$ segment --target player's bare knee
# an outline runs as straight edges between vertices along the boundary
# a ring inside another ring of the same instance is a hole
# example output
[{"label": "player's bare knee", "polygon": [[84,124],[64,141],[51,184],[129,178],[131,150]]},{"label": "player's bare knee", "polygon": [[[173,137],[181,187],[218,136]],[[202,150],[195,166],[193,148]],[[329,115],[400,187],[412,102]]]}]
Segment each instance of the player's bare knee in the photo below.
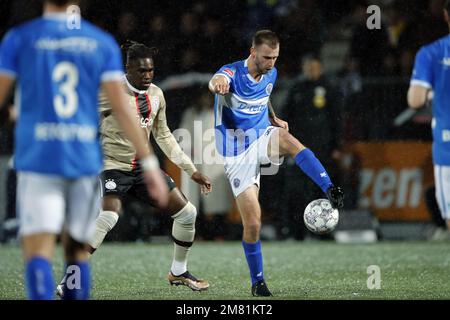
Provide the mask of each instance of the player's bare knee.
[{"label": "player's bare knee", "polygon": [[292,156],[292,157],[296,156],[299,152],[305,148],[300,142],[300,141],[287,131],[287,130],[280,128],[279,131],[279,138],[280,154]]},{"label": "player's bare knee", "polygon": [[261,223],[259,220],[255,219],[254,220],[248,221],[244,224],[244,232],[249,236],[256,239],[259,238],[259,235],[261,227]]},{"label": "player's bare knee", "polygon": [[119,215],[121,214],[122,204],[120,198],[119,198],[115,196],[106,196],[103,198],[103,202],[102,207],[103,211],[109,211],[117,213]]},{"label": "player's bare knee", "polygon": [[54,250],[55,250],[56,236],[52,234],[41,233],[43,234],[25,235],[22,240],[23,245],[24,255],[28,259],[34,256],[41,256],[46,258],[50,260],[53,258]]},{"label": "player's bare knee", "polygon": [[172,216],[172,217],[176,215],[184,209],[189,202],[183,194],[178,188],[174,188],[169,194],[169,203],[167,209],[168,214]]},{"label": "player's bare knee", "polygon": [[245,230],[244,228],[243,240],[248,243],[253,243],[258,241],[260,237],[260,235],[259,231],[255,230]]},{"label": "player's bare knee", "polygon": [[67,262],[86,260],[88,256],[86,249],[86,244],[84,243],[79,242],[75,240],[69,235],[66,233],[63,239],[65,258]]}]

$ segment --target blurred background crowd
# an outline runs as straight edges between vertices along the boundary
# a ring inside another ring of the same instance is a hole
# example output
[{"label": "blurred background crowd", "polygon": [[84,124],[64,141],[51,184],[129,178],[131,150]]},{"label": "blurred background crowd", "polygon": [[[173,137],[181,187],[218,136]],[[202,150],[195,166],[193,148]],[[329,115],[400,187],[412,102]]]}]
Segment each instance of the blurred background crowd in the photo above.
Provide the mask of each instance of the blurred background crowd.
[{"label": "blurred background crowd", "polygon": [[[207,92],[207,81],[222,65],[248,57],[252,34],[258,29],[271,29],[279,34],[281,41],[280,56],[277,65],[279,77],[272,100],[279,117],[288,121],[293,134],[314,151],[347,193],[346,208],[350,210],[359,208],[359,162],[345,151],[347,146],[355,142],[412,141],[430,142],[431,138],[430,126],[431,116],[426,110],[411,117],[402,117],[402,112],[407,109],[406,94],[417,48],[450,33],[442,12],[445,0],[282,0],[173,0],[169,1],[147,0],[120,1],[116,0],[81,0],[80,4],[82,16],[112,33],[120,44],[129,38],[157,48],[159,53],[155,58],[155,83],[164,90],[168,106],[167,115],[171,129],[188,128],[196,120],[203,121],[205,130],[213,126],[213,97]],[[322,196],[317,188],[289,162],[285,162],[277,175],[262,177],[261,199],[265,221],[274,227],[273,232],[267,231],[266,237],[281,239],[291,238],[304,239],[306,232],[302,224],[302,211],[309,201]],[[198,228],[199,237],[206,239],[233,239],[240,235],[232,203],[228,188],[221,168],[200,166],[212,178],[216,192],[207,199],[198,196],[185,177],[181,176],[177,182],[199,208],[201,217]],[[170,224],[170,218],[156,212],[150,217],[143,205],[130,200],[125,207],[128,213],[111,237],[132,240],[165,233]],[[0,220],[13,225],[14,209],[13,196],[14,173],[8,167],[13,150],[13,123],[3,123],[0,127]],[[0,5],[0,40],[10,27],[41,14],[41,2],[37,0],[1,0]],[[381,28],[370,30],[366,24],[368,18],[367,7],[374,4],[381,8]]]}]

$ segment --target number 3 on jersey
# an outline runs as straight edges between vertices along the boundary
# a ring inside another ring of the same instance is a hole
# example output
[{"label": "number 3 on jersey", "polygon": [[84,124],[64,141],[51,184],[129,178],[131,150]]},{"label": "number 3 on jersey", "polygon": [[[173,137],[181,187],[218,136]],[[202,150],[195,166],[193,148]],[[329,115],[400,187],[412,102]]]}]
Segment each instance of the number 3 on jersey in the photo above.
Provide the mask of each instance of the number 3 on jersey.
[{"label": "number 3 on jersey", "polygon": [[53,100],[55,110],[57,115],[61,118],[69,118],[73,116],[77,110],[78,106],[78,95],[76,89],[79,80],[79,76],[77,67],[73,63],[67,62],[59,62],[55,67],[52,74],[52,80],[59,84],[59,94],[56,95]]}]

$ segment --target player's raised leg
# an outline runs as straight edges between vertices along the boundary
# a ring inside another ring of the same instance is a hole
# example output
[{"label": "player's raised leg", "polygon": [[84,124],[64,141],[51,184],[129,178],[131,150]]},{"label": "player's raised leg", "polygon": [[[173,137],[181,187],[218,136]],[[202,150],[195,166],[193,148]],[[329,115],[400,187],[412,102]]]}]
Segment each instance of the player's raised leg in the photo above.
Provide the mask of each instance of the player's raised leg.
[{"label": "player's raised leg", "polygon": [[195,225],[197,213],[196,207],[185,198],[178,188],[174,188],[169,195],[169,203],[168,212],[173,219],[172,236],[174,243],[174,252],[173,259],[170,271],[168,275],[168,279],[171,285],[185,285],[195,291],[202,291],[209,288],[209,283],[202,279],[198,279],[189,272],[187,267],[188,255],[195,237]]},{"label": "player's raised leg", "polygon": [[236,197],[237,206],[242,218],[243,228],[243,242],[242,242],[250,273],[252,288],[252,296],[272,296],[264,280],[263,263],[262,249],[260,240],[261,220],[261,210],[258,198],[259,189],[256,185],[252,185]]},{"label": "player's raised leg", "polygon": [[289,156],[293,158],[299,168],[315,182],[328,197],[333,207],[338,208],[343,207],[344,194],[340,187],[334,186],[326,170],[318,159],[317,159],[312,151],[301,144],[300,141],[293,136],[285,129],[281,128],[277,128],[271,136],[268,147],[268,152],[269,158],[276,158],[282,156]]}]

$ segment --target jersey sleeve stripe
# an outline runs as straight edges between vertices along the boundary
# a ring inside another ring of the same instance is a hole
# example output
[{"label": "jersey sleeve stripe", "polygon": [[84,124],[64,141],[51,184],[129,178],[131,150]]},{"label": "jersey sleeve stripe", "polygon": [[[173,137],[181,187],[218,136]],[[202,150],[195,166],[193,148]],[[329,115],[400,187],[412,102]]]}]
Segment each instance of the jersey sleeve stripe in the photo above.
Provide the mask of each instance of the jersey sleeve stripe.
[{"label": "jersey sleeve stripe", "polygon": [[4,76],[8,76],[7,77],[15,79],[17,77],[17,73],[14,71],[8,69],[0,68],[0,74]]},{"label": "jersey sleeve stripe", "polygon": [[410,85],[416,85],[427,88],[427,89],[431,89],[432,87],[432,86],[429,82],[421,80],[411,80]]},{"label": "jersey sleeve stripe", "polygon": [[122,81],[123,77],[123,72],[121,71],[106,71],[108,72],[104,72],[101,76],[101,80],[102,82],[111,81]]}]

